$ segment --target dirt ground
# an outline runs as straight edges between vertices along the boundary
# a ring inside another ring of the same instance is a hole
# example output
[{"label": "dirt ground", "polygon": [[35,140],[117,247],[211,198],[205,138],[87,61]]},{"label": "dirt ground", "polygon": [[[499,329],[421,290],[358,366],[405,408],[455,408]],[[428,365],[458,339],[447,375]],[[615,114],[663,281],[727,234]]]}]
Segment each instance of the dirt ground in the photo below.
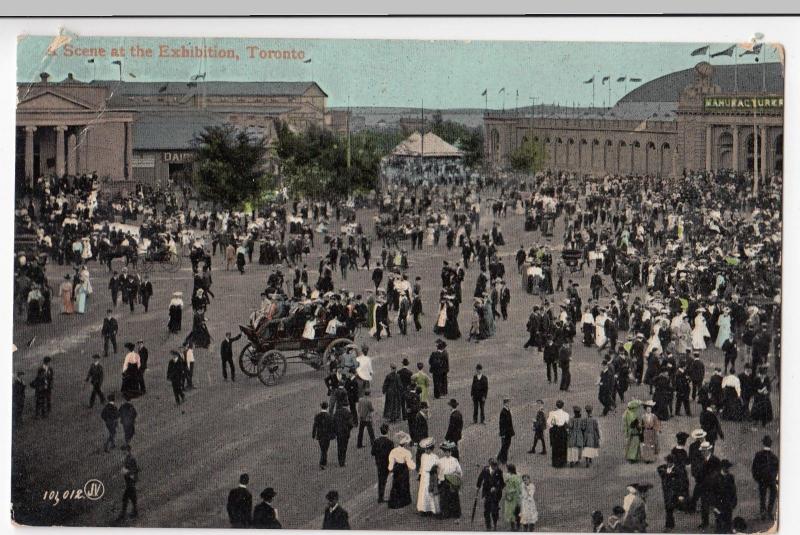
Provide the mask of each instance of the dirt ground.
[{"label": "dirt ground", "polygon": [[[655,464],[627,464],[623,454],[622,410],[599,419],[602,439],[600,456],[591,468],[553,469],[547,456],[527,454],[533,437],[534,400],[543,398],[549,411],[560,398],[566,406],[592,404],[599,416],[596,385],[601,354],[576,342],[573,351],[571,388],[566,394],[546,381],[541,353],[523,349],[528,312],[539,299],[523,292],[513,257],[518,246],[543,242],[540,233],[523,232],[523,217],[511,213],[500,221],[507,243],[501,250],[512,295],[509,321],[498,320],[496,337],[479,343],[450,341],[450,393],[460,402],[466,425],[460,447],[465,483],[460,496],[464,516],[458,521],[421,517],[412,506],[398,511],[377,503],[376,470],[368,448],[356,449],[352,434],[346,468],[337,467],[335,443],[330,446],[328,470],[318,470],[318,446],[311,438],[312,420],[325,396],[323,375],[302,364],[291,364],[280,385],[267,387],[238,373],[236,382],[223,382],[218,346],[226,330],[236,332],[259,303],[271,266],[248,265],[246,275],[225,271],[222,256],[214,257],[212,290],[216,296],[207,313],[213,343],[208,350],[196,350],[195,390],[187,392],[187,402],[177,408],[165,373],[169,350],[179,346],[192,323],[188,299],[192,285],[188,258],[179,273],[151,272],[155,293],[148,313],[117,307],[119,352],[102,361],[106,372],[105,392],[119,390],[124,342],[143,338],[150,352],[146,395],[134,402],[139,415],[132,449],[141,469],[138,489],[140,517],[125,524],[142,527],[227,527],[226,496],[242,472],[249,473],[255,503],[262,488],[272,485],[278,494],[273,503],[285,528],[320,529],[327,490],[338,489],[353,529],[434,530],[483,530],[482,503],[472,523],[469,517],[476,494],[475,483],[480,467],[499,451],[498,420],[502,397],[510,397],[516,432],[509,459],[533,479],[540,518],[536,531],[591,531],[590,513],[597,508],[608,517],[613,506],[622,503],[627,483],[648,482],[654,485],[648,497],[648,522],[652,532],[664,528],[663,500]],[[33,420],[33,390],[28,388],[23,426],[13,434],[15,521],[25,525],[111,526],[121,506],[123,452],[103,453],[105,430],[98,406],[88,409],[89,388],[84,381],[93,353],[102,353],[101,320],[111,301],[106,268],[90,264],[94,289],[86,316],[59,316],[60,303],[53,302],[53,324],[28,326],[21,317],[14,317],[15,369],[25,371],[29,383],[42,357],[52,355],[55,372],[54,407],[49,419]],[[459,251],[448,252],[443,243],[410,253],[410,277],[423,277],[424,329],[402,337],[394,325],[392,338],[376,342],[362,329],[356,342],[367,341],[375,370],[372,400],[378,415],[382,414],[381,384],[391,362],[399,362],[404,354],[413,363],[427,361],[437,336],[433,334],[442,260],[459,261]],[[735,514],[745,517],[754,531],[767,528],[764,522],[750,521],[758,516],[758,492],[750,476],[750,464],[764,433],[745,423],[723,423],[726,439],[718,443],[718,457],[731,459],[740,502]],[[489,380],[486,425],[471,425],[470,383],[475,364],[482,363]],[[664,423],[660,437],[661,457],[674,445],[674,433],[699,428],[699,406],[692,404],[693,417],[678,417]],[[81,489],[90,478],[103,482],[105,494],[99,499],[49,501],[47,492]],[[187,299],[181,336],[167,336],[168,296],[179,289]],[[431,401],[430,434],[440,442],[448,424],[447,398]],[[369,270],[350,272],[345,282],[335,273],[334,284],[360,293],[371,286]],[[699,515],[676,514],[676,532],[698,531]],[[714,348],[703,355],[707,370],[721,364],[721,353]],[[465,298],[473,291],[478,269],[472,266],[463,285]],[[48,276],[56,288],[66,268],[50,265]],[[464,335],[469,330],[469,306],[462,306],[459,322]],[[648,399],[647,387],[631,387],[627,398]],[[774,393],[776,420],[765,430],[777,439],[778,395]],[[588,295],[589,274],[577,278],[584,301]],[[321,250],[319,243],[308,259],[309,268],[316,268]],[[491,213],[485,205],[481,226],[491,225]],[[371,211],[359,215],[372,233]],[[234,344],[235,359],[245,343],[242,339]],[[406,428],[405,424],[393,424],[391,433]],[[30,349],[24,344],[35,334],[37,339]],[[412,479],[412,494],[416,497],[417,483]],[[374,247],[373,258],[379,257],[380,247]]]}]

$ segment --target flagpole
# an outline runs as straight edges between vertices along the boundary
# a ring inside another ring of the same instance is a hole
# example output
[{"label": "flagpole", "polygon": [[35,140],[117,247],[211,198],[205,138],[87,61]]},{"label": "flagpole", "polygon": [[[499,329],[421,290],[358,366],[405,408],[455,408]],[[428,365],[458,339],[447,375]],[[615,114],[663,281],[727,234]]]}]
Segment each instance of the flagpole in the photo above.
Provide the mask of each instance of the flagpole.
[{"label": "flagpole", "polygon": [[518,105],[519,92],[520,91],[516,90],[515,105],[515,117],[516,115],[517,117],[519,109],[518,111],[519,106]]},{"label": "flagpole", "polygon": [[735,88],[733,93],[738,94],[738,57],[737,50],[738,49],[734,48],[734,54],[733,52],[735,63],[734,78],[734,82]]},{"label": "flagpole", "polygon": [[595,78],[593,75],[592,82],[592,107],[594,110],[595,104]]},{"label": "flagpole", "polygon": [[761,49],[762,55],[762,87],[764,92],[766,93],[766,69],[765,52],[765,48],[762,43]]}]

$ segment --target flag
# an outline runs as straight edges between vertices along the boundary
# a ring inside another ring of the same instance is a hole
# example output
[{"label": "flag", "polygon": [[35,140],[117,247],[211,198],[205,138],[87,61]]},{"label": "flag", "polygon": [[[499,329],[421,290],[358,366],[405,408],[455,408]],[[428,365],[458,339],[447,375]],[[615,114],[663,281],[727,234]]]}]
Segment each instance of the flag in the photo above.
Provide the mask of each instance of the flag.
[{"label": "flag", "polygon": [[625,76],[617,78],[616,82],[624,82],[626,79],[626,77]]},{"label": "flag", "polygon": [[129,76],[133,78],[137,78],[136,77],[133,73],[128,73]]},{"label": "flag", "polygon": [[304,61],[303,62],[303,63],[308,64],[312,62],[312,59],[310,58]]},{"label": "flag", "polygon": [[606,76],[602,78],[602,82],[603,86],[607,81],[610,81],[611,76]]},{"label": "flag", "polygon": [[505,87],[501,88],[498,92],[498,94],[506,92],[505,91]]},{"label": "flag", "polygon": [[705,55],[708,53],[709,49],[709,45],[707,45],[696,49],[692,51],[690,55],[692,56]]},{"label": "flag", "polygon": [[487,94],[488,89],[485,89],[481,94],[481,96],[486,96]]},{"label": "flag", "polygon": [[732,56],[736,47],[736,45],[732,45],[726,49],[716,53],[710,55],[711,59],[712,58],[724,55],[730,57]]},{"label": "flag", "polygon": [[87,63],[93,64],[95,62],[94,58],[92,58],[88,60],[87,59]]},{"label": "flag", "polygon": [[593,83],[594,81],[594,77],[593,75],[590,79],[583,82],[585,84]]},{"label": "flag", "polygon": [[114,60],[116,61],[112,61],[112,65],[113,64],[117,65],[121,67],[122,63],[120,60]]},{"label": "flag", "polygon": [[741,57],[745,55],[756,55],[760,54],[763,44],[761,43],[753,45],[751,42],[750,46],[738,57]]},{"label": "flag", "polygon": [[205,79],[206,75],[205,71],[204,73],[195,75],[194,74],[191,78],[192,81],[195,81],[202,78],[203,79]]},{"label": "flag", "polygon": [[640,82],[643,80],[640,78],[630,78],[629,81],[632,82]]},{"label": "flag", "polygon": [[167,85],[165,84],[158,89],[158,93],[164,93],[167,89]]}]

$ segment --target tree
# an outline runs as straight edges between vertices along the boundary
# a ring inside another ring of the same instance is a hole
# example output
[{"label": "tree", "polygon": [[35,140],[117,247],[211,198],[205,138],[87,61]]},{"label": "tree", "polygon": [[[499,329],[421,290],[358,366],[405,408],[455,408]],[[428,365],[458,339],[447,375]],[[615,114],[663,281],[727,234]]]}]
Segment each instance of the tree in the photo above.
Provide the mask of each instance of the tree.
[{"label": "tree", "polygon": [[434,113],[434,119],[431,131],[445,141],[457,147],[465,153],[465,163],[469,166],[475,166],[480,165],[483,159],[483,136],[481,128],[470,128],[462,124],[448,120],[444,121],[441,117],[441,112]]},{"label": "tree", "polygon": [[510,162],[512,169],[519,171],[527,172],[532,174],[544,168],[546,160],[546,155],[542,142],[526,141],[510,154]]},{"label": "tree", "polygon": [[206,127],[193,141],[197,149],[195,185],[202,200],[220,204],[226,208],[239,208],[247,202],[254,202],[261,198],[264,192],[274,185],[264,171],[265,158],[267,151],[265,140],[261,137],[253,136],[242,130],[229,125]]}]

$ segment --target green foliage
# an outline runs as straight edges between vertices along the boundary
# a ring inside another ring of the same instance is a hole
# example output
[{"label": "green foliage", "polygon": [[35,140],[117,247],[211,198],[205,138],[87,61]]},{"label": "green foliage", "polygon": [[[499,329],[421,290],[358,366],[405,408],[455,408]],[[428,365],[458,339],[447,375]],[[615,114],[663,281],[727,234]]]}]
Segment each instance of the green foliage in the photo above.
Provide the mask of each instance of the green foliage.
[{"label": "green foliage", "polygon": [[484,143],[483,138],[482,128],[471,128],[456,122],[448,120],[442,120],[442,115],[440,111],[436,111],[433,115],[430,130],[445,141],[465,152],[465,164],[472,167],[480,165],[483,160]]},{"label": "green foliage", "polygon": [[541,142],[537,143],[533,141],[526,141],[521,146],[511,153],[510,158],[510,162],[512,169],[519,171],[531,173],[532,174],[544,168],[546,160],[546,154],[544,146]]},{"label": "green foliage", "polygon": [[292,133],[286,124],[280,123],[277,128],[276,152],[281,161],[281,174],[290,195],[318,199],[342,199],[356,192],[367,192],[375,189],[378,182],[380,160],[392,150],[403,138],[399,134],[393,133],[362,132],[351,134],[349,143],[350,163],[348,167],[348,141],[346,136],[338,136],[332,132],[313,126],[301,133]]},{"label": "green foliage", "polygon": [[229,125],[208,127],[195,138],[194,142],[197,147],[195,186],[201,199],[221,205],[226,208],[239,208],[247,202],[259,200],[265,190],[273,186],[264,171],[264,166],[267,149],[264,139],[253,136]]}]

